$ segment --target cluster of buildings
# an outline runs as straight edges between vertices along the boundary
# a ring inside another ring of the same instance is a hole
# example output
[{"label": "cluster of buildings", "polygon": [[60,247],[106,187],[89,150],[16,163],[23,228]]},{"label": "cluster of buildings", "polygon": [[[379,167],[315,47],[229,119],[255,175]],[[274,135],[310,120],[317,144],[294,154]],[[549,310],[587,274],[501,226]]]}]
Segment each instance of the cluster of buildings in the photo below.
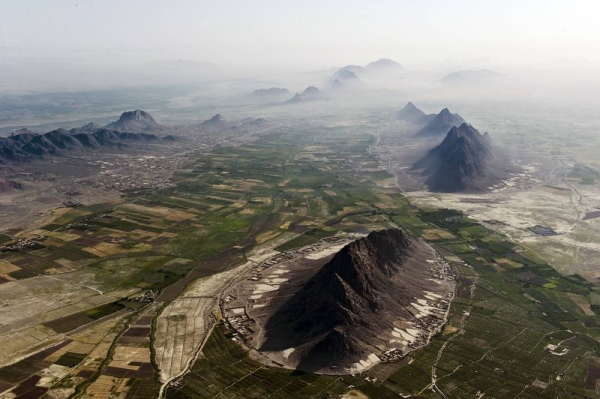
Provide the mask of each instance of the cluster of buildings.
[{"label": "cluster of buildings", "polygon": [[449,281],[454,281],[455,277],[454,272],[450,264],[440,258],[435,260],[434,266],[431,269],[431,273],[433,278],[435,279]]},{"label": "cluster of buildings", "polygon": [[82,180],[78,182],[79,184],[107,191],[114,190],[122,191],[145,188],[156,188],[161,189],[170,188],[175,186],[170,180],[170,176],[164,175],[155,175],[138,173],[130,174],[121,174],[105,172],[101,172],[100,176],[94,180],[90,179],[86,180]]},{"label": "cluster of buildings", "polygon": [[148,289],[150,290],[146,290],[141,294],[137,296],[127,298],[128,301],[135,302],[149,303],[153,302],[156,297],[158,294],[158,292],[154,290]]},{"label": "cluster of buildings", "polygon": [[97,178],[79,180],[77,184],[107,191],[114,190],[120,191],[145,188],[156,188],[161,189],[174,187],[170,180],[171,172],[184,167],[191,161],[186,157],[165,157],[143,156],[133,160],[129,158],[123,160],[119,159],[108,161],[95,161],[91,163],[100,165],[100,172]]},{"label": "cluster of buildings", "polygon": [[5,252],[18,252],[22,251],[26,249],[40,249],[45,247],[45,245],[41,243],[45,238],[45,236],[41,235],[34,237],[30,238],[26,238],[20,239],[16,242],[1,246],[0,247],[0,253]]},{"label": "cluster of buildings", "polygon": [[[383,362],[396,362],[402,360],[402,359],[405,355],[405,353],[401,350],[396,348],[392,348],[382,352],[376,356]],[[374,377],[372,380],[376,380]],[[368,378],[370,377],[365,377]]]},{"label": "cluster of buildings", "polygon": [[253,319],[249,318],[245,311],[243,314],[237,315],[232,315],[230,314],[225,317],[225,324],[228,329],[232,331],[233,335],[232,340],[236,341],[239,340],[246,341],[246,338],[251,335],[255,332],[252,327],[255,323]]}]

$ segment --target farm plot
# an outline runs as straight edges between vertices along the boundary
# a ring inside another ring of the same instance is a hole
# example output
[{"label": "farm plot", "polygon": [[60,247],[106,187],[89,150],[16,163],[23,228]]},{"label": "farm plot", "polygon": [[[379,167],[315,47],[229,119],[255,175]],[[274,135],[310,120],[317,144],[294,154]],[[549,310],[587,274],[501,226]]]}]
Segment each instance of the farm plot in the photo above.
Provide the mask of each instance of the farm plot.
[{"label": "farm plot", "polygon": [[182,295],[173,301],[165,308],[157,319],[156,324],[153,347],[155,352],[155,361],[160,371],[160,377],[162,381],[166,381],[180,373],[185,369],[196,353],[214,321],[209,315],[211,309],[216,306],[219,293],[227,282],[239,274],[244,265],[234,270],[195,280]]}]

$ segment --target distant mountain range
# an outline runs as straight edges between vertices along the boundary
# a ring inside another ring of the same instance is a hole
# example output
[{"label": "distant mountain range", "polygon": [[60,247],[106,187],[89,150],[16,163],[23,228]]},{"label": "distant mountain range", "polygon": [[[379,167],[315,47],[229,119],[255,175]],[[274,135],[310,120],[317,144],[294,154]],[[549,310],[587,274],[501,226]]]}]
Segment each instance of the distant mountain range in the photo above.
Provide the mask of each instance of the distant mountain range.
[{"label": "distant mountain range", "polygon": [[494,157],[492,151],[491,140],[488,134],[481,135],[476,129],[467,123],[463,123],[458,127],[451,127],[442,143],[430,151],[421,159],[413,165],[413,170],[421,170],[421,176],[426,178],[425,182],[431,191],[442,192],[480,192],[497,183],[501,180],[501,173],[502,167],[497,167],[491,164]]},{"label": "distant mountain range", "polygon": [[128,127],[134,130],[157,128],[161,126],[146,112],[137,110],[123,113],[118,121],[112,123],[103,128],[97,126],[92,123],[68,130],[60,128],[43,134],[34,133],[26,129],[20,129],[14,132],[11,136],[0,138],[0,164],[29,162],[40,159],[49,155],[55,155],[80,150],[86,151],[104,148],[121,148],[129,143],[142,142],[149,142],[172,141],[177,139],[173,136],[160,137],[154,134],[146,133],[135,133],[118,130]]},{"label": "distant mountain range", "polygon": [[315,86],[309,86],[301,93],[297,93],[290,99],[285,103],[290,104],[305,102],[321,101],[326,99],[325,95]]},{"label": "distant mountain range", "polygon": [[384,77],[388,75],[392,75],[404,72],[405,68],[395,61],[388,59],[380,59],[380,60],[372,62],[363,67],[358,65],[348,65],[338,69],[331,78],[331,82],[334,82],[337,78],[340,82],[345,83],[344,80],[348,77],[355,78],[359,80],[363,77]]},{"label": "distant mountain range", "polygon": [[440,81],[443,85],[452,86],[466,85],[473,84],[480,84],[490,82],[502,76],[502,75],[494,71],[483,69],[481,70],[468,70],[458,71],[447,75],[441,78]]},{"label": "distant mountain range", "polygon": [[285,88],[281,88],[271,87],[272,88],[254,90],[250,95],[251,97],[260,98],[275,98],[288,95],[290,94],[289,90]]},{"label": "distant mountain range", "polygon": [[436,137],[446,135],[451,128],[455,126],[459,126],[466,122],[458,113],[452,114],[447,107],[445,108],[437,114],[426,114],[411,102],[408,102],[404,108],[397,112],[397,118],[408,122],[415,126],[417,129],[415,136],[418,137]]},{"label": "distant mountain range", "polygon": [[350,367],[378,351],[377,346],[388,347],[395,327],[399,323],[415,320],[413,314],[408,310],[410,303],[423,296],[423,292],[436,284],[430,281],[425,259],[431,259],[433,253],[421,241],[398,229],[390,229],[372,233],[345,246],[272,315],[265,325],[266,339],[259,349],[263,351],[278,351],[295,348],[290,357],[299,369],[311,371],[327,370],[331,367]]},{"label": "distant mountain range", "polygon": [[199,125],[202,129],[203,128],[210,130],[237,129],[249,129],[258,127],[263,126],[269,122],[264,118],[257,118],[249,117],[245,118],[240,121],[233,121],[226,118],[221,114],[217,114],[206,120]]}]

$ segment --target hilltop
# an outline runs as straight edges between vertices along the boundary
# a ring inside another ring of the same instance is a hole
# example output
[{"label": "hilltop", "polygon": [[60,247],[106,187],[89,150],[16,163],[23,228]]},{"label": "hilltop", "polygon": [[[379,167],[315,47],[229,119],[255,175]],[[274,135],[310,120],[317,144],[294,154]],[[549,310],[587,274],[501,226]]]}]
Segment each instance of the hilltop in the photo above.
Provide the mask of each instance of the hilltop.
[{"label": "hilltop", "polygon": [[433,114],[427,114],[415,106],[412,102],[408,102],[401,110],[397,112],[397,118],[417,125],[421,125],[430,121],[436,116]]},{"label": "hilltop", "polygon": [[301,93],[297,93],[290,99],[285,103],[297,103],[311,101],[320,101],[325,99],[325,95],[315,86],[309,86]]},{"label": "hilltop", "polygon": [[420,137],[433,137],[447,134],[452,127],[460,126],[462,124],[466,122],[458,113],[452,114],[448,108],[444,108],[440,113],[428,119],[427,123],[417,132],[415,136]]},{"label": "hilltop", "polygon": [[216,114],[209,119],[201,123],[201,126],[208,127],[221,126],[225,124],[226,122],[225,118],[220,114]]},{"label": "hilltop", "polygon": [[441,144],[431,150],[421,159],[413,165],[413,170],[421,170],[421,175],[427,178],[425,182],[431,191],[446,192],[474,192],[485,191],[487,187],[497,183],[500,179],[499,172],[500,168],[496,168],[492,166],[493,155],[489,135],[482,135],[471,125],[464,123],[457,127],[452,127]]},{"label": "hilltop", "polygon": [[110,130],[133,132],[145,132],[159,130],[161,127],[155,119],[147,112],[140,110],[136,110],[134,111],[130,111],[124,112],[116,122],[113,122],[105,126],[105,129]]},{"label": "hilltop", "polygon": [[266,339],[259,349],[263,351],[279,351],[294,348],[290,359],[299,369],[325,372],[329,367],[352,368],[365,359],[373,359],[372,354],[378,353],[394,339],[394,327],[403,320],[410,324],[415,321],[415,310],[411,304],[427,290],[436,290],[440,287],[426,278],[431,269],[425,260],[434,257],[433,251],[425,244],[402,230],[391,229],[374,232],[345,246],[314,274],[265,324]]}]

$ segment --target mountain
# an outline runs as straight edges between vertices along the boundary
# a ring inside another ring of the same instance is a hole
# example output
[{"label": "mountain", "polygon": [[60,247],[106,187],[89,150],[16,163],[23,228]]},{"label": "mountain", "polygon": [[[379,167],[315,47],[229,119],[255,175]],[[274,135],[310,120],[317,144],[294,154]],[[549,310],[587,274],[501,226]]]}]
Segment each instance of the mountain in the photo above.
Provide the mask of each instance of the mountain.
[{"label": "mountain", "polygon": [[352,82],[360,82],[360,80],[357,75],[353,72],[349,70],[344,70],[337,74],[336,79],[340,81],[345,83]]},{"label": "mountain", "polygon": [[[73,129],[69,131],[61,128],[42,134],[26,132],[19,134],[14,134],[8,137],[0,138],[0,164],[29,162],[40,159],[49,155],[56,155],[74,151],[81,151],[98,149],[102,147],[121,147],[131,142],[157,142],[163,139],[153,134],[143,133],[135,133],[115,131],[99,128],[93,131],[89,124],[82,127]],[[173,135],[171,138],[166,140],[172,141]],[[92,133],[84,133],[88,130]]]},{"label": "mountain", "polygon": [[336,90],[342,90],[346,88],[346,87],[339,79],[335,79],[332,83],[331,85],[331,89]]},{"label": "mountain", "polygon": [[68,131],[72,134],[80,134],[78,133],[90,134],[100,129],[101,128],[93,123],[89,123],[83,126],[71,129]]},{"label": "mountain", "polygon": [[358,77],[355,73],[349,70],[344,70],[336,74],[331,83],[331,88],[335,90],[339,90],[347,88],[355,88],[362,87],[364,84]]},{"label": "mountain", "polygon": [[332,78],[332,80],[336,79],[348,73],[349,72],[357,76],[363,73],[364,73],[364,69],[362,66],[356,65],[347,65],[337,70],[334,74]]},{"label": "mountain", "polygon": [[215,115],[209,119],[201,123],[201,126],[207,127],[211,127],[220,126],[224,125],[226,122],[225,118],[220,114]]},{"label": "mountain", "polygon": [[381,59],[370,63],[365,66],[365,70],[372,72],[401,72],[405,70],[403,66],[396,62],[390,59]]},{"label": "mountain", "polygon": [[472,84],[480,84],[490,82],[502,76],[497,72],[485,69],[481,70],[468,70],[458,71],[447,75],[440,79],[440,83],[444,85],[451,86],[465,85]]},{"label": "mountain", "polygon": [[442,192],[479,192],[484,191],[490,186],[495,184],[501,180],[499,176],[501,168],[492,165],[493,157],[489,135],[482,135],[469,124],[464,123],[457,127],[452,127],[441,144],[431,150],[421,159],[413,165],[413,170],[422,170],[421,176],[426,177],[425,182],[431,191]]},{"label": "mountain", "polygon": [[262,126],[266,124],[267,122],[268,121],[264,118],[261,117],[257,118],[246,118],[242,120],[242,126],[248,126],[246,125],[255,126]]},{"label": "mountain", "polygon": [[12,132],[12,135],[31,134],[36,134],[36,133],[26,128],[19,128],[21,129],[17,129]]},{"label": "mountain", "polygon": [[301,93],[297,93],[290,99],[285,103],[296,103],[312,101],[318,101],[325,100],[325,96],[317,87],[313,86],[309,86]]},{"label": "mountain", "polygon": [[466,122],[458,113],[453,114],[446,108],[445,108],[428,121],[415,135],[419,137],[433,137],[447,134],[452,127],[458,126]]},{"label": "mountain", "polygon": [[436,116],[432,114],[426,114],[421,110],[415,106],[412,102],[408,102],[401,110],[397,112],[397,118],[411,123],[419,125],[427,123]]},{"label": "mountain", "polygon": [[345,246],[324,265],[265,322],[265,339],[259,347],[260,352],[274,352],[294,349],[288,359],[300,369],[310,371],[327,370],[331,367],[351,368],[362,360],[389,347],[394,338],[394,327],[404,322],[411,323],[416,319],[410,308],[412,303],[423,296],[426,290],[440,290],[440,285],[431,281],[431,272],[426,260],[434,258],[434,252],[424,243],[398,228],[374,232]]},{"label": "mountain", "polygon": [[271,87],[272,88],[264,89],[258,89],[253,91],[250,95],[251,97],[260,98],[269,98],[278,97],[286,95],[289,95],[289,90],[285,88],[281,88]]},{"label": "mountain", "polygon": [[111,130],[133,132],[145,132],[159,130],[161,127],[151,115],[141,110],[137,110],[133,111],[127,111],[122,114],[118,121],[109,124],[105,126],[106,129]]},{"label": "mountain", "polygon": [[341,68],[334,73],[330,80],[332,83],[337,79],[346,85],[346,80],[355,80],[362,83],[360,78],[364,77],[369,78],[379,78],[386,77],[391,74],[395,74],[400,72],[404,72],[406,70],[398,63],[389,59],[382,59],[369,63],[364,67],[357,65],[348,65]]}]

